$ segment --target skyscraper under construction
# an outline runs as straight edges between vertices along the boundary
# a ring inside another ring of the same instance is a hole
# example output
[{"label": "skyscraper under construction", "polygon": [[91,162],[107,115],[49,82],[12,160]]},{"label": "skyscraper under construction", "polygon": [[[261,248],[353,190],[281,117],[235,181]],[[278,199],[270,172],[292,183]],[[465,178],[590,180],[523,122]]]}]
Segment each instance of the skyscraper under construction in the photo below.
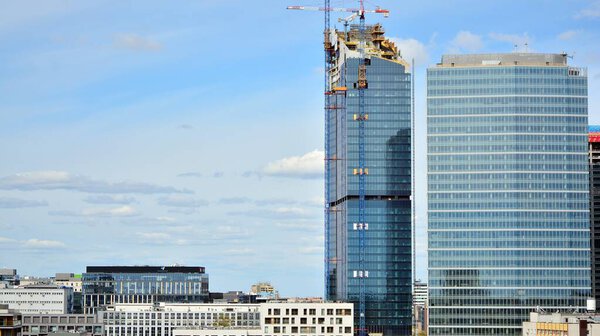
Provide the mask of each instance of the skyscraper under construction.
[{"label": "skyscraper under construction", "polygon": [[[367,26],[362,35],[357,25],[349,25],[344,32],[332,30],[325,33],[325,47],[327,55],[325,140],[326,170],[326,232],[325,249],[326,295],[328,299],[349,301],[357,304],[355,311],[360,315],[359,302],[363,296],[366,332],[388,335],[410,335],[411,328],[412,241],[411,214],[412,185],[411,162],[411,77],[408,64],[402,59],[396,44],[385,38],[382,25]],[[361,202],[364,213],[360,216]]]}]

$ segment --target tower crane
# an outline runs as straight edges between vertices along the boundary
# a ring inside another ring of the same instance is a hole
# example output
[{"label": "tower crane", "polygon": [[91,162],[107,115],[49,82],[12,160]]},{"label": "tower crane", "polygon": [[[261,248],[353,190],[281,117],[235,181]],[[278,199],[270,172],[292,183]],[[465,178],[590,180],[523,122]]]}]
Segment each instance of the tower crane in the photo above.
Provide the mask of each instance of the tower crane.
[{"label": "tower crane", "polygon": [[358,336],[364,336],[368,334],[366,327],[366,288],[365,281],[369,273],[366,267],[366,239],[365,234],[368,229],[368,223],[366,223],[366,178],[368,171],[365,160],[365,123],[368,119],[368,115],[365,110],[365,91],[368,87],[367,78],[366,43],[367,45],[366,34],[365,13],[381,14],[385,17],[389,16],[390,11],[377,7],[373,10],[364,10],[364,0],[359,0],[359,8],[338,8],[330,6],[330,0],[324,0],[324,7],[296,6],[287,6],[288,10],[324,11],[325,85],[325,201],[325,291],[326,297],[330,296],[329,274],[330,270],[329,235],[331,205],[330,201],[331,161],[339,159],[331,156],[329,132],[330,113],[338,108],[331,104],[332,95],[337,94],[346,95],[346,90],[334,90],[328,77],[334,64],[335,51],[330,36],[330,12],[337,12],[353,13],[350,17],[341,20],[346,24],[358,17],[359,21],[359,42],[358,49],[360,57],[358,72],[358,81],[356,87],[358,91],[358,112],[352,120],[358,122],[359,136],[358,142],[359,154],[358,167],[353,170],[355,175],[358,175],[359,187],[359,215],[358,222],[353,225],[358,232],[359,246],[358,270],[353,271],[354,276],[358,278],[359,286],[359,317]]}]

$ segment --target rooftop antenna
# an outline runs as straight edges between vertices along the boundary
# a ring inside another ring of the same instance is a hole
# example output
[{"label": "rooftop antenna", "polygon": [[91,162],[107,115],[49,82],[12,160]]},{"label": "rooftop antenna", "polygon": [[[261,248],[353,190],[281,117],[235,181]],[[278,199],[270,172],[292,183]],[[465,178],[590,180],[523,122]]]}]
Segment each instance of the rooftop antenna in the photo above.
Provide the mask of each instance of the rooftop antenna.
[{"label": "rooftop antenna", "polygon": [[524,45],[525,45],[525,52],[528,53],[529,52],[528,47],[529,46],[527,41]]},{"label": "rooftop antenna", "polygon": [[518,45],[516,44],[514,44],[513,48],[513,52],[516,53],[518,52]]}]

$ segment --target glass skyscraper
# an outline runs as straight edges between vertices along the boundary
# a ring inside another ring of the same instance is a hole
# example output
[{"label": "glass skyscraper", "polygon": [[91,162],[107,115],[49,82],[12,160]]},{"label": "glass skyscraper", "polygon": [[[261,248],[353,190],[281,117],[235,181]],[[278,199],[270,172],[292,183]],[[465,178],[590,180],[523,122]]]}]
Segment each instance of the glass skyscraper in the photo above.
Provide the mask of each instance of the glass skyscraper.
[{"label": "glass skyscraper", "polygon": [[428,121],[429,291],[429,335],[521,335],[521,322],[538,307],[552,312],[585,309],[590,290],[589,203],[587,149],[587,79],[585,69],[568,67],[566,54],[512,54],[445,55],[437,66],[428,69],[427,83]]},{"label": "glass skyscraper", "polygon": [[[384,32],[379,24],[367,28],[367,47],[368,53],[366,69],[368,87],[365,91],[365,111],[368,116],[365,126],[366,223],[359,223],[359,188],[358,184],[359,126],[355,116],[359,115],[357,86],[360,54],[357,50],[358,40],[358,29],[352,26],[348,32],[331,32],[333,59],[335,65],[328,77],[332,88],[327,108],[326,139],[329,143],[327,199],[326,260],[326,297],[330,300],[340,300],[354,302],[358,322],[359,282],[364,278],[366,305],[366,326],[369,332],[378,332],[387,335],[410,335],[411,331],[411,151],[411,77],[395,45],[383,37]],[[365,269],[359,269],[359,231],[361,227],[365,229]]]}]

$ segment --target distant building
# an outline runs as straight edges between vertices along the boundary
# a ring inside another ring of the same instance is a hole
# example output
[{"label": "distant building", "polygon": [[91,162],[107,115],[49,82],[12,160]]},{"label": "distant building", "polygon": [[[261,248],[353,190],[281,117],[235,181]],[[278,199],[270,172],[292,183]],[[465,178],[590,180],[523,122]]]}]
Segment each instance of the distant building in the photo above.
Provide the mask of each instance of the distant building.
[{"label": "distant building", "polygon": [[200,303],[207,302],[209,298],[209,293],[208,289],[209,281],[204,267],[166,266],[87,266],[87,272],[82,275],[83,312],[87,314],[94,314],[98,308],[107,305],[122,303],[152,303],[157,302],[180,303]]},{"label": "distant building", "polygon": [[592,289],[592,296],[600,303],[600,126],[590,126],[589,129],[589,176],[590,198],[590,227],[591,245]]},{"label": "distant building", "polygon": [[0,304],[7,304],[10,309],[16,310],[23,314],[65,314],[72,313],[73,303],[73,292],[71,288],[67,287],[60,287],[49,285],[29,285],[29,286],[13,288],[6,288],[0,289]]},{"label": "distant building", "polygon": [[19,284],[19,280],[16,269],[0,269],[0,288],[10,287],[15,286]]},{"label": "distant building", "polygon": [[259,297],[273,299],[277,299],[279,298],[279,294],[277,290],[268,282],[260,282],[251,286],[250,293],[248,294],[253,295],[255,295]]},{"label": "distant building", "polygon": [[82,277],[80,274],[66,273],[56,273],[55,277],[52,280],[53,283],[59,286],[71,287],[75,293],[82,293]]},{"label": "distant building", "polygon": [[545,313],[531,312],[529,321],[522,322],[522,336],[541,336],[545,335],[560,336],[600,336],[600,315],[590,314],[572,314],[550,313]]},{"label": "distant building", "polygon": [[427,283],[423,283],[423,282],[418,281],[414,283],[413,290],[413,305],[422,305],[422,306],[426,305],[428,298],[428,288]]},{"label": "distant building", "polygon": [[102,336],[104,328],[103,323],[98,315],[64,314],[53,314],[41,315],[23,315],[23,325],[22,336],[56,336],[60,333],[68,333],[68,335]]},{"label": "distant building", "polygon": [[9,309],[8,305],[4,304],[0,304],[0,336],[21,336],[22,326],[22,314],[15,310]]},{"label": "distant building", "polygon": [[51,285],[52,283],[52,279],[45,277],[24,276],[19,278],[19,286],[23,286],[42,285]]},{"label": "distant building", "polygon": [[428,308],[427,304],[428,300],[428,290],[427,283],[420,282],[420,280],[414,283],[413,288],[413,326],[414,330],[417,334],[421,332],[427,332],[428,324]]},{"label": "distant building", "polygon": [[56,273],[56,274],[52,281],[55,285],[60,286],[69,287],[73,289],[73,313],[78,314],[83,313],[82,302],[82,280],[80,274],[66,273]]}]

